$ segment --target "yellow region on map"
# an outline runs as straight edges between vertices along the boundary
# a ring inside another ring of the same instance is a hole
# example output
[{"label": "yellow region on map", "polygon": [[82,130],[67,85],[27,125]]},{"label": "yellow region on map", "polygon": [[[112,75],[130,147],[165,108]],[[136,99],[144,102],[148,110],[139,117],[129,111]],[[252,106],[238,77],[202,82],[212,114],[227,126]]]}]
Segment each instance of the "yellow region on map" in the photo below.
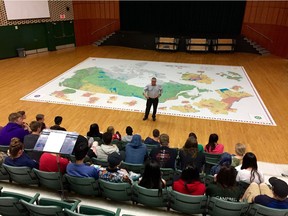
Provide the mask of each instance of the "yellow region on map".
[{"label": "yellow region on map", "polygon": [[216,91],[222,98],[222,100],[210,99],[203,99],[199,102],[196,102],[192,104],[200,108],[208,108],[212,113],[217,114],[229,114],[229,112],[236,112],[237,110],[238,109],[231,108],[234,102],[237,102],[246,97],[251,97],[252,95],[248,93],[244,92],[230,91],[232,90],[226,89],[224,89],[220,90],[216,90]]},{"label": "yellow region on map", "polygon": [[186,105],[182,106],[172,106],[170,109],[178,111],[185,113],[194,112],[192,113],[198,112],[200,111],[194,108],[189,104]]},{"label": "yellow region on map", "polygon": [[98,86],[87,82],[88,83],[83,84],[83,85],[80,89],[80,90],[85,91],[93,92],[102,93],[111,93],[107,88]]},{"label": "yellow region on map", "polygon": [[201,73],[202,74],[186,73],[182,75],[182,79],[185,80],[194,81],[200,83],[210,84],[215,80],[213,79],[212,79],[206,75]]}]

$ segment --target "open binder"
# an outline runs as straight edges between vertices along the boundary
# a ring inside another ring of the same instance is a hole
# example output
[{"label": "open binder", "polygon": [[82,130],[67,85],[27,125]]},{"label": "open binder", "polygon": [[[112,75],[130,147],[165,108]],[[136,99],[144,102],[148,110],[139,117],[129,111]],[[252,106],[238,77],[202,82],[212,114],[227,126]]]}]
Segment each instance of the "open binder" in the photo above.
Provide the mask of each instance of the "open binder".
[{"label": "open binder", "polygon": [[53,153],[59,153],[64,155],[68,155],[72,154],[73,150],[79,134],[74,132],[70,132],[64,131],[54,130],[44,129],[40,135],[34,147],[34,151],[48,152]]}]

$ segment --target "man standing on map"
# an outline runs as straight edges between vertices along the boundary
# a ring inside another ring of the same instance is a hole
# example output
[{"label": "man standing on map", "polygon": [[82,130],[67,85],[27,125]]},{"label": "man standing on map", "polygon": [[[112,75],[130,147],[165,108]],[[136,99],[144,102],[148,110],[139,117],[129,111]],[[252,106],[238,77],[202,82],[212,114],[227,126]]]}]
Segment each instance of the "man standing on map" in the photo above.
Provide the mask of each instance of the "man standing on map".
[{"label": "man standing on map", "polygon": [[160,97],[162,93],[162,89],[161,85],[156,85],[157,80],[154,76],[151,80],[151,84],[146,85],[144,89],[144,93],[143,94],[147,100],[146,104],[146,108],[145,113],[143,120],[147,120],[150,112],[151,107],[153,104],[153,111],[152,118],[154,122],[156,119],[157,105],[158,107],[159,97]]}]

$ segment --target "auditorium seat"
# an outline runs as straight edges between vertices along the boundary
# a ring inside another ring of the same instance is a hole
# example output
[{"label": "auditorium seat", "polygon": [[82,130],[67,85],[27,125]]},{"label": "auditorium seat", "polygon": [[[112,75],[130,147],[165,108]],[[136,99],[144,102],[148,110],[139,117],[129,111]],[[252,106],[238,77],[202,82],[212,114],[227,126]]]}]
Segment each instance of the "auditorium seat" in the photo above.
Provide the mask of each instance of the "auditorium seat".
[{"label": "auditorium seat", "polygon": [[79,213],[77,213],[68,209],[64,209],[64,212],[69,216],[76,216],[93,215],[97,215],[114,216],[120,216],[121,209],[119,208],[116,209],[116,212],[110,211],[105,209],[92,206],[85,205],[81,205],[79,208]]},{"label": "auditorium seat", "polygon": [[29,185],[38,185],[38,180],[35,174],[31,168],[27,167],[16,167],[3,164],[2,166],[6,169],[10,177],[10,181],[13,182],[13,181],[20,184]]},{"label": "auditorium seat", "polygon": [[207,197],[206,195],[200,196],[194,196],[180,193],[176,191],[172,190],[170,193],[170,198],[168,210],[171,208],[179,212],[187,214],[201,214],[205,215],[206,213]]},{"label": "auditorium seat", "polygon": [[133,191],[132,200],[133,204],[137,204],[139,203],[145,206],[154,207],[167,207],[168,203],[168,193],[166,188],[163,188],[162,190],[162,194],[159,194],[158,189],[149,189],[139,186],[136,182],[133,186]]},{"label": "auditorium seat", "polygon": [[245,215],[249,207],[249,203],[241,202],[234,202],[226,201],[215,197],[211,197],[209,198],[208,207],[208,214],[212,216],[232,216],[230,215],[236,216],[240,216]]}]

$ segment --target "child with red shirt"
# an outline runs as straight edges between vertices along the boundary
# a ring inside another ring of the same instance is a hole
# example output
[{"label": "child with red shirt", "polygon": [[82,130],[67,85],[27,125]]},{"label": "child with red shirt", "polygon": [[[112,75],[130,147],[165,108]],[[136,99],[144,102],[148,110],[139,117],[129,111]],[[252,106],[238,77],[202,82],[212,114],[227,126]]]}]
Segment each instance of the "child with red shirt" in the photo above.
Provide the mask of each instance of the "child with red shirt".
[{"label": "child with red shirt", "polygon": [[200,178],[198,169],[193,167],[194,166],[187,166],[182,172],[180,179],[176,181],[174,181],[173,186],[173,190],[174,190],[181,193],[191,195],[204,195],[206,189],[205,184],[200,181]]}]

